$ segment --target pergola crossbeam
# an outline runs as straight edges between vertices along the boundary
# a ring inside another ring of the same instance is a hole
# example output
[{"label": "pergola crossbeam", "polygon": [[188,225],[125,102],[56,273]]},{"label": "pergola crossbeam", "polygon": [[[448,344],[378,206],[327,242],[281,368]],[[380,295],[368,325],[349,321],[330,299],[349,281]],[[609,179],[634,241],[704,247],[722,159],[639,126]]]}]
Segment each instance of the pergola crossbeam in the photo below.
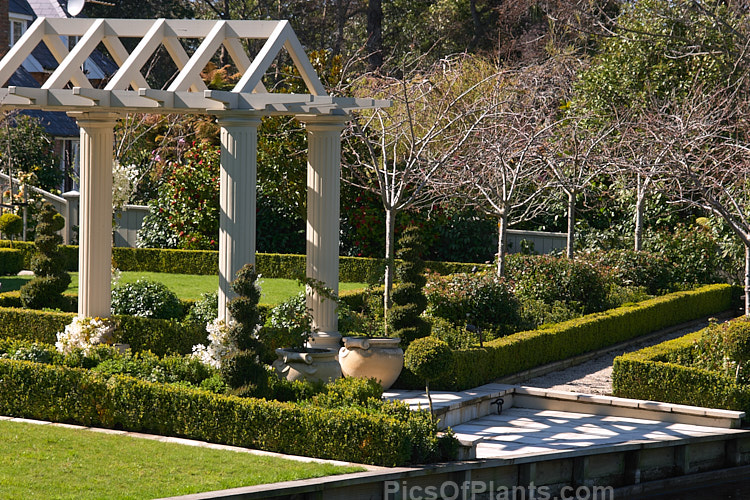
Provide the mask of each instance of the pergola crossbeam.
[{"label": "pergola crossbeam", "polygon": [[[219,318],[229,319],[227,304],[233,293],[229,285],[237,271],[246,263],[254,263],[257,159],[257,132],[264,115],[295,115],[306,125],[308,136],[308,176],[307,275],[337,292],[338,286],[339,190],[341,151],[340,136],[350,110],[390,106],[388,101],[329,96],[288,21],[265,21],[38,19],[0,62],[0,83],[6,83],[40,43],[45,43],[60,65],[41,88],[0,87],[0,109],[18,108],[63,111],[74,117],[81,128],[81,191],[79,315],[87,316],[108,316],[110,312],[111,194],[114,130],[117,119],[128,112],[167,114],[203,113],[216,115],[221,129],[219,264]],[[307,299],[315,329],[312,342],[315,346],[337,347],[339,337],[335,304],[308,290]],[[268,92],[262,80],[283,49],[287,52],[306,85],[308,93],[295,94]],[[208,90],[201,73],[223,45],[241,75],[232,91]],[[101,42],[119,68],[104,88],[95,88],[80,68]],[[162,45],[179,72],[166,90],[152,89],[142,72]],[[245,49],[245,40],[266,40],[254,58]],[[202,40],[191,56],[181,40]],[[141,38],[130,54],[121,38]],[[65,44],[62,37],[81,37],[71,51]]]}]

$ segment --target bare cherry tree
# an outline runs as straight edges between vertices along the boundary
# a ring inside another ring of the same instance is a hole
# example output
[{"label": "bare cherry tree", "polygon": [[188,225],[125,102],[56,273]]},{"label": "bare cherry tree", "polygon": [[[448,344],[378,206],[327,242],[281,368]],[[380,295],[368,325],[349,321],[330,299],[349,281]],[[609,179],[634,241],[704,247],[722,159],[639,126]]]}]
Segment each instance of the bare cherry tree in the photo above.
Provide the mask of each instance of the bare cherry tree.
[{"label": "bare cherry tree", "polygon": [[566,257],[573,258],[575,239],[576,204],[578,195],[586,192],[595,178],[606,173],[608,169],[608,158],[603,154],[606,141],[617,127],[613,122],[603,125],[584,115],[571,114],[558,121],[552,134],[545,146],[546,150],[544,157],[549,171],[555,180],[553,185],[563,191],[567,198],[567,232]]},{"label": "bare cherry tree", "polygon": [[696,88],[679,106],[668,101],[653,113],[650,128],[657,141],[670,145],[662,174],[665,190],[676,201],[700,208],[723,219],[745,246],[745,314],[750,316],[750,188],[750,143],[748,139],[750,111],[747,104],[747,94],[732,88],[708,93]]},{"label": "bare cherry tree", "polygon": [[362,90],[370,96],[391,100],[393,104],[390,108],[357,114],[346,132],[346,150],[344,156],[344,181],[379,195],[385,211],[385,257],[386,263],[384,304],[387,312],[389,305],[394,273],[395,216],[401,211],[422,206],[431,206],[444,194],[431,188],[431,182],[443,174],[446,167],[457,161],[468,140],[479,126],[488,111],[482,108],[482,89],[488,78],[472,79],[464,69],[471,59],[464,56],[440,61],[426,72],[416,70],[405,72],[403,77],[368,77]]},{"label": "bare cherry tree", "polygon": [[458,175],[462,188],[462,197],[468,205],[474,206],[487,215],[498,219],[497,276],[502,277],[505,273],[505,256],[507,252],[507,230],[509,226],[529,220],[545,210],[548,201],[546,196],[551,178],[543,160],[542,149],[556,123],[562,90],[570,85],[570,73],[560,61],[550,60],[518,70],[499,71],[485,98],[485,107],[491,111],[474,132],[471,147],[466,149],[469,154],[460,165]]}]

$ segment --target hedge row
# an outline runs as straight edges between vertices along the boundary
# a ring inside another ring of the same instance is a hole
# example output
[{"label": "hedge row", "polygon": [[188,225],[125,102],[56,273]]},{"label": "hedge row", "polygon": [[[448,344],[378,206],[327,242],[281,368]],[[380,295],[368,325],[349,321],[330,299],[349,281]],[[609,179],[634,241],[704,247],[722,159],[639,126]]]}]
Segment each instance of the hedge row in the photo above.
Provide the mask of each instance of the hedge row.
[{"label": "hedge row", "polygon": [[[129,344],[134,351],[149,350],[158,355],[173,353],[187,354],[191,352],[192,346],[207,341],[207,334],[202,326],[175,320],[165,320],[126,316],[112,316],[115,323],[114,341]],[[0,338],[55,344],[56,340],[56,333],[64,330],[65,326],[71,322],[76,313],[49,312],[5,307],[0,307]]]},{"label": "hedge row", "polygon": [[[178,274],[198,274],[211,275],[218,274],[218,251],[156,249],[115,247],[112,251],[112,258],[117,268],[124,271],[164,272]],[[281,278],[294,279],[305,274],[306,260],[305,255],[275,254],[257,253],[256,258],[258,272],[268,278]],[[384,264],[383,259],[352,257],[340,257],[340,282],[375,282],[383,276]],[[446,262],[426,262],[426,268],[441,274],[469,272],[476,267],[481,267],[486,265]],[[66,257],[66,271],[78,271],[78,246],[60,246]],[[15,241],[12,245],[23,253],[24,268],[28,269],[34,248],[32,243]],[[11,246],[11,241],[0,241],[0,248]]]},{"label": "hedge row", "polygon": [[[724,284],[705,286],[697,290],[673,293],[636,304],[598,313],[551,325],[532,331],[520,332],[485,343],[485,347],[459,350],[454,351],[453,363],[440,380],[433,383],[436,389],[453,390],[462,390],[488,383],[498,378],[595,350],[656,331],[671,326],[728,310],[732,307],[733,286]],[[405,369],[398,382],[398,387],[421,387],[412,373]]]},{"label": "hedge row", "polygon": [[0,248],[0,276],[7,275],[15,275],[23,269],[24,269],[24,252],[20,249]]},{"label": "hedge row", "polygon": [[40,364],[24,361],[0,360],[0,414],[20,417],[182,437],[276,452],[388,466],[401,466],[435,457],[438,446],[434,426],[427,416],[406,411],[399,417],[382,413],[368,413],[354,409],[326,409],[318,407],[220,395],[173,385],[152,383],[121,375],[108,377],[87,370]]},{"label": "hedge row", "polygon": [[750,412],[750,386],[736,384],[733,378],[720,373],[704,369],[685,366],[673,361],[689,357],[694,342],[702,336],[703,331],[698,331],[674,340],[663,343],[615,358],[612,377],[613,385],[613,392],[615,396],[715,408],[720,408]]}]

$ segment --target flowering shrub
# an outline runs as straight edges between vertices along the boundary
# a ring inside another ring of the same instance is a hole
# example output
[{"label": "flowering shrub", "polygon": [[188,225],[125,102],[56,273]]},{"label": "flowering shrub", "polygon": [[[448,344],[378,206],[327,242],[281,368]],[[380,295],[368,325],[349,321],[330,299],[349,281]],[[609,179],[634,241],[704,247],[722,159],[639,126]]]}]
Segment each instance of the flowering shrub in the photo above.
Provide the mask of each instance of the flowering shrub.
[{"label": "flowering shrub", "polygon": [[111,344],[113,339],[112,334],[115,326],[106,318],[93,318],[80,316],[76,316],[70,324],[66,326],[63,332],[58,332],[55,346],[59,353],[69,354],[76,350],[81,350],[84,354],[88,354],[93,346],[99,344]]},{"label": "flowering shrub", "polygon": [[228,324],[223,320],[216,318],[205,326],[208,333],[209,346],[201,344],[193,346],[192,355],[206,365],[210,366],[217,369],[221,369],[222,361],[232,354],[237,351],[237,347],[228,334],[230,329],[233,325],[233,320]]},{"label": "flowering shrub", "polygon": [[511,333],[519,323],[520,317],[518,300],[514,297],[511,287],[505,280],[499,279],[493,272],[486,271],[469,274],[463,273],[442,276],[435,274],[428,275],[425,293],[428,302],[427,314],[448,320],[459,326],[469,323],[482,328],[491,328],[502,333]]},{"label": "flowering shrub", "polygon": [[185,151],[180,162],[168,162],[165,168],[168,172],[158,191],[158,197],[150,203],[151,213],[144,218],[143,226],[139,233],[139,247],[160,247],[211,250],[219,249],[217,238],[219,227],[219,179],[220,149],[216,146],[204,143],[197,143]]},{"label": "flowering shrub", "polygon": [[138,170],[136,164],[124,165],[116,161],[113,165],[112,206],[114,211],[121,210],[123,206],[129,201],[136,187],[138,178]]},{"label": "flowering shrub", "polygon": [[175,293],[169,290],[164,284],[147,280],[139,280],[134,283],[126,283],[115,286],[112,291],[111,309],[113,314],[134,316],[161,319],[179,318],[182,313],[182,305]]}]

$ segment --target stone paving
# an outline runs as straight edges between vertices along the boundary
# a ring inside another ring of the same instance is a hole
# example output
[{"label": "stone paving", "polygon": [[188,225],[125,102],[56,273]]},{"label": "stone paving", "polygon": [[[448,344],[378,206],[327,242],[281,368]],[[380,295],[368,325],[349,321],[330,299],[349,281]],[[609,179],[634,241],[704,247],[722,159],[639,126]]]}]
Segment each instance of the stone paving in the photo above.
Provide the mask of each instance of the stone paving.
[{"label": "stone paving", "polygon": [[570,451],[580,448],[590,449],[644,441],[666,441],[707,436],[743,433],[747,431],[626,417],[622,416],[589,414],[561,411],[520,408],[509,408],[500,415],[490,415],[452,427],[458,438],[462,440],[481,440],[477,443],[476,458],[510,458]]}]

